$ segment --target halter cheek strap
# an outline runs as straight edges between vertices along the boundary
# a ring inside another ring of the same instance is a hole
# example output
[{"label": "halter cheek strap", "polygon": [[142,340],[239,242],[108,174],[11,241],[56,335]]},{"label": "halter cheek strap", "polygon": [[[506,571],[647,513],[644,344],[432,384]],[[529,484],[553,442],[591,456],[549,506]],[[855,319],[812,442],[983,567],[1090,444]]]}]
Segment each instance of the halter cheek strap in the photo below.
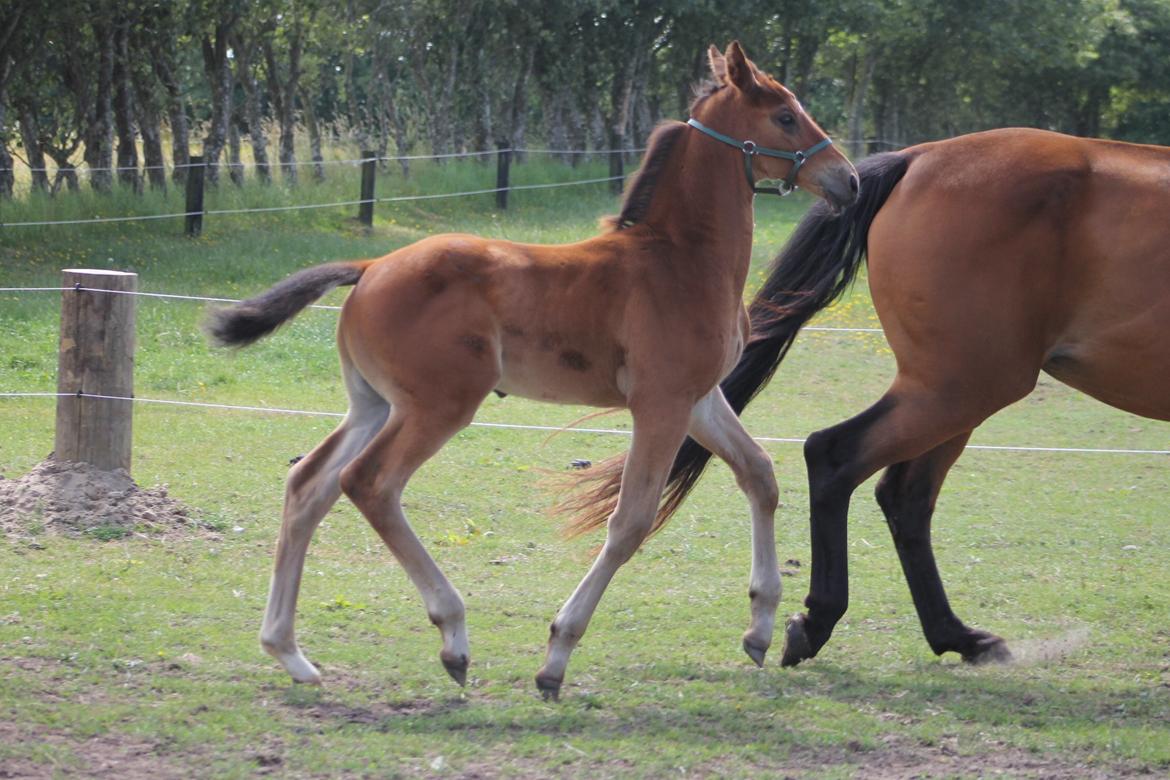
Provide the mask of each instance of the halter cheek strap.
[{"label": "halter cheek strap", "polygon": [[[739,149],[744,154],[745,172],[748,183],[753,193],[761,193],[776,194],[782,196],[787,195],[797,188],[796,181],[798,173],[808,159],[832,144],[832,140],[827,137],[805,150],[792,152],[761,147],[749,140],[741,141],[707,127],[697,120],[692,118],[686,123],[693,128],[719,141]],[[760,155],[792,161],[793,165],[787,177],[776,187],[757,187],[752,167],[752,157]]]}]

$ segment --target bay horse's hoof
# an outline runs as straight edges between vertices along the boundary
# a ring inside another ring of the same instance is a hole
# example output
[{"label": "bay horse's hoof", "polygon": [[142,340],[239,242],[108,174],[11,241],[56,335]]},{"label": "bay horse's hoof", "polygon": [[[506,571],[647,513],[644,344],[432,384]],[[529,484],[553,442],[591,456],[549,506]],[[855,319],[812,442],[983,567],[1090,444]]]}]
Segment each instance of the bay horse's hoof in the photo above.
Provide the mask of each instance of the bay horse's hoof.
[{"label": "bay horse's hoof", "polygon": [[979,631],[967,651],[961,653],[963,660],[973,665],[978,665],[1000,663],[1010,663],[1014,658],[1005,640],[995,635],[985,632]]},{"label": "bay horse's hoof", "polygon": [[537,687],[545,701],[559,701],[559,694],[563,680],[560,678],[554,678],[539,672],[535,679]]},{"label": "bay horse's hoof", "polygon": [[761,668],[763,667],[768,647],[754,643],[745,637],[742,644],[744,652],[748,655],[757,666]]},{"label": "bay horse's hoof", "polygon": [[782,667],[794,666],[805,660],[811,658],[814,654],[805,629],[806,616],[798,613],[789,618],[786,623],[784,651],[781,662]]},{"label": "bay horse's hoof", "polygon": [[441,655],[441,661],[448,674],[461,686],[466,686],[467,671],[469,664],[469,660],[466,655],[462,655],[457,658],[448,658]]}]

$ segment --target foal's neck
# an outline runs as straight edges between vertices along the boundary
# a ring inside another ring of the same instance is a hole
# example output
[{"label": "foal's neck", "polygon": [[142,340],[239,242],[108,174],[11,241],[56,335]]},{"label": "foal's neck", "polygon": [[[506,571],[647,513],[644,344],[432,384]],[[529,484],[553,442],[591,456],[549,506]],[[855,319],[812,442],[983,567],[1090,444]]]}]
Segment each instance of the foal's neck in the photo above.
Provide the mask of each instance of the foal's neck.
[{"label": "foal's neck", "polygon": [[753,195],[744,175],[742,157],[735,149],[689,131],[679,142],[666,169],[663,173],[645,222],[657,234],[665,237],[675,245],[675,262],[687,264],[689,273],[730,279],[736,297],[742,295],[750,261],[754,222],[752,202]]}]

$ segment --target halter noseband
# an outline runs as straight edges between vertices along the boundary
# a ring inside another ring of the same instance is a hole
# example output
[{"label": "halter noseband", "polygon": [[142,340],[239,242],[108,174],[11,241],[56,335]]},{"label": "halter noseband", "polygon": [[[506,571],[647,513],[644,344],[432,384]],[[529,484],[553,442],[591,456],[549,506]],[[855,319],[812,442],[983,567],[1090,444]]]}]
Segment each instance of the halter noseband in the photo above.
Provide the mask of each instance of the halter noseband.
[{"label": "halter noseband", "polygon": [[[692,117],[686,124],[719,141],[739,149],[744,156],[746,178],[753,193],[765,193],[783,196],[787,195],[797,188],[796,181],[797,174],[807,160],[833,143],[828,137],[805,150],[793,152],[772,149],[758,146],[751,140],[740,141],[707,127]],[[768,187],[757,187],[752,169],[752,158],[755,154],[793,161],[793,167],[782,183],[774,188]]]}]

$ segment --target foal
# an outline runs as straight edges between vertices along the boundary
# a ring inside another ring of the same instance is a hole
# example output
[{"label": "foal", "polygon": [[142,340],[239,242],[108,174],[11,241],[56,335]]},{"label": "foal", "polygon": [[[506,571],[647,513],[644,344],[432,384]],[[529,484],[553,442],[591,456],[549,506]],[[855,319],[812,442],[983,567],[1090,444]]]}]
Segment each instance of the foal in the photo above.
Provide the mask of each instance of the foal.
[{"label": "foal", "polygon": [[777,492],[769,457],[747,435],[718,388],[719,380],[736,364],[749,330],[742,297],[751,256],[753,177],[789,178],[839,208],[857,198],[857,174],[787,89],[757,69],[734,42],[723,55],[712,47],[708,55],[715,82],[692,106],[693,124],[668,123],[655,130],[644,168],[632,185],[612,230],[585,242],[558,246],[524,245],[460,234],[430,237],[376,260],[332,263],[298,272],[261,295],[212,315],[209,332],[222,345],[246,345],[267,334],[336,285],[357,285],[342,307],[337,339],[350,410],[339,427],[290,471],[261,643],[298,682],[318,683],[320,673],[303,655],[294,637],[295,608],[307,545],[322,517],[343,491],[369,520],[419,590],[431,621],[442,633],[441,661],[455,681],[464,683],[470,656],[462,600],[407,524],[400,498],[410,476],[472,419],[483,398],[493,391],[555,402],[631,409],[633,440],[601,554],[552,624],[545,663],[535,679],[545,697],[557,697],[570,656],[610,580],[648,534],[675,454],[688,434],[729,463],[752,506],[751,622],[743,646],[760,663],[770,643],[781,588],[772,535]]}]

